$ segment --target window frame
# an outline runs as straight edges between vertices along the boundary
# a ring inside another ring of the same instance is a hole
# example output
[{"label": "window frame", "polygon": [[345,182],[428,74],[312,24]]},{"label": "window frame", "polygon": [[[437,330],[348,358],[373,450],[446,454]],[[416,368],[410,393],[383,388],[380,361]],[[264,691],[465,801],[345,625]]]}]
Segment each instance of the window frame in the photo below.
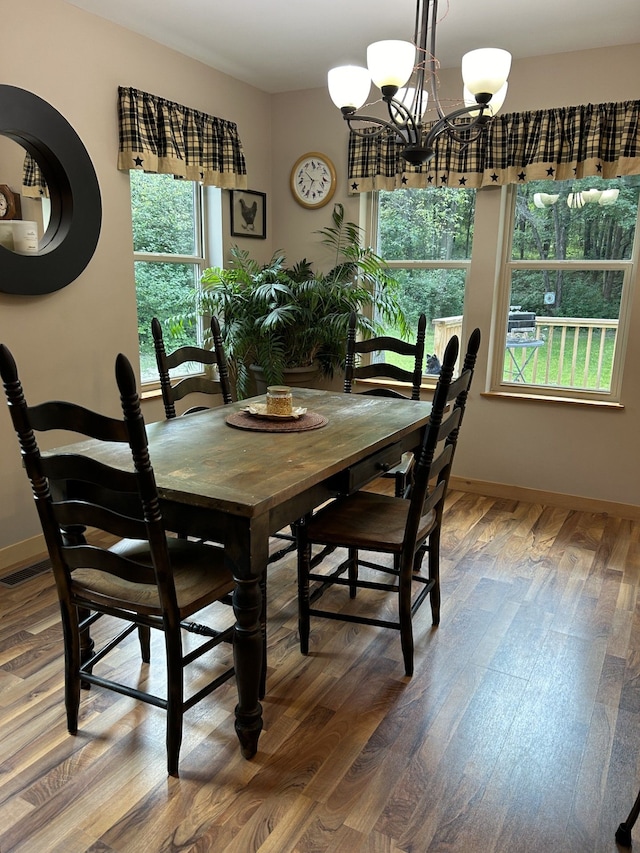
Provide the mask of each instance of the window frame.
[{"label": "window frame", "polygon": [[[473,242],[472,245],[471,258],[454,260],[431,259],[411,260],[391,260],[384,257],[385,263],[390,270],[399,269],[411,270],[416,269],[434,270],[441,269],[460,269],[465,271],[465,285],[462,316],[462,325],[464,329],[467,298],[467,290],[473,258]],[[380,190],[375,191],[361,195],[361,199],[364,204],[365,217],[364,221],[368,223],[368,230],[371,245],[376,246],[376,252],[380,254],[378,226],[379,222],[379,210]],[[423,372],[422,381],[422,387],[429,389],[434,388],[438,380],[438,376]],[[475,219],[477,211],[477,194],[474,206],[474,236],[475,234]],[[438,192],[438,187],[430,187],[433,191]],[[426,371],[426,359],[422,369]],[[362,198],[365,194],[369,199]]]},{"label": "window frame", "polygon": [[[507,202],[501,206],[503,213],[501,227],[502,243],[499,249],[500,256],[494,312],[492,320],[494,335],[490,373],[490,393],[526,398],[586,402],[620,404],[623,375],[623,367],[629,334],[634,275],[637,268],[640,249],[640,202],[638,206],[633,248],[631,258],[622,260],[514,260],[512,254],[518,184],[511,184],[503,188]],[[609,270],[623,273],[623,280],[619,311],[618,327],[612,367],[610,391],[602,391],[506,381],[504,375],[507,348],[500,343],[506,340],[511,291],[512,273],[519,270]]]},{"label": "window frame", "polygon": [[[194,282],[199,285],[204,270],[215,264],[221,265],[223,252],[222,227],[222,190],[216,187],[207,187],[192,181],[194,196],[194,254],[140,252],[133,249],[133,264],[140,263],[182,264],[194,266]],[[160,389],[160,379],[144,380],[141,375],[141,387],[146,392],[152,392]],[[203,345],[204,329],[200,323],[196,330],[198,347]],[[203,372],[198,370],[184,375],[197,376]],[[168,346],[169,351],[173,348]]]}]

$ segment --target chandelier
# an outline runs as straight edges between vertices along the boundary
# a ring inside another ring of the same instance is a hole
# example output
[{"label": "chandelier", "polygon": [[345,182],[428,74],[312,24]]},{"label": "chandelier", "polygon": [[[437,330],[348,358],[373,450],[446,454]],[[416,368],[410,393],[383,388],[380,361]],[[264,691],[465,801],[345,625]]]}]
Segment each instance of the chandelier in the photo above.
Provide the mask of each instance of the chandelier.
[{"label": "chandelier", "polygon": [[[572,209],[579,209],[588,203],[596,203],[602,206],[610,206],[616,203],[619,193],[619,188],[602,190],[590,189],[569,193],[566,199],[567,206]],[[534,205],[539,208],[547,208],[553,206],[560,199],[560,194],[551,194],[539,192],[534,194],[533,199]]]},{"label": "chandelier", "polygon": [[[350,65],[331,69],[328,73],[328,86],[330,95],[354,134],[362,136],[379,135],[387,129],[393,131],[404,146],[402,156],[411,164],[416,166],[426,163],[432,158],[437,138],[445,132],[462,142],[461,129],[477,128],[476,139],[505,100],[511,56],[507,51],[495,48],[481,48],[465,54],[462,59],[463,93],[464,106],[445,114],[437,94],[437,71],[439,64],[435,56],[437,0],[417,0],[414,42],[391,40],[375,42],[367,50],[367,68]],[[358,113],[368,98],[372,82],[381,90],[383,102],[387,105],[388,119]],[[425,86],[428,75],[432,98],[438,117],[425,133],[423,121],[427,109],[428,93]],[[461,125],[457,120],[463,118],[472,118]]]}]

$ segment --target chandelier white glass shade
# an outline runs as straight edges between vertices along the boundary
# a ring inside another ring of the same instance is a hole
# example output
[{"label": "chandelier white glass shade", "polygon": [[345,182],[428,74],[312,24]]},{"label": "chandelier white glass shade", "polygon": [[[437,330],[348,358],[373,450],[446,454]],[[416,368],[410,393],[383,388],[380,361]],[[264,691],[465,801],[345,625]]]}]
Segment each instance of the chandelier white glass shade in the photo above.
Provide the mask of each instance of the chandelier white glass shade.
[{"label": "chandelier white glass shade", "polygon": [[[416,25],[413,43],[395,40],[382,41],[371,44],[367,51],[368,68],[350,65],[331,69],[328,74],[329,94],[353,132],[359,135],[379,134],[386,129],[392,130],[404,145],[402,155],[412,165],[427,163],[433,155],[436,140],[444,131],[460,141],[461,125],[456,120],[461,118],[472,119],[464,124],[464,130],[477,126],[479,134],[491,117],[496,114],[504,100],[511,59],[509,52],[495,48],[482,48],[465,54],[462,61],[462,71],[465,90],[465,106],[445,114],[437,96],[435,42],[438,0],[417,0]],[[388,110],[388,119],[357,113],[367,100],[372,82],[379,88]],[[429,76],[432,104],[439,115],[428,131],[424,131],[423,118],[427,108],[426,76]],[[361,125],[369,127],[366,132]]]},{"label": "chandelier white glass shade", "polygon": [[[616,203],[620,190],[616,188],[612,189],[600,190],[592,188],[586,190],[569,193],[566,198],[567,206],[572,209],[579,209],[588,203],[596,203],[602,206],[609,206]],[[560,199],[560,194],[535,193],[533,197],[534,206],[541,208],[547,208],[553,206]]]},{"label": "chandelier white glass shade", "polygon": [[397,40],[384,40],[370,44],[367,49],[367,65],[371,80],[381,90],[386,86],[402,87],[409,79],[414,69],[416,52],[413,43]]},{"label": "chandelier white glass shade", "polygon": [[362,67],[350,65],[331,69],[328,73],[328,87],[330,96],[336,105],[341,104],[343,109],[354,111],[360,108],[368,98],[371,86],[371,78],[367,69]]},{"label": "chandelier white glass shade", "polygon": [[[508,82],[505,82],[503,86],[493,95],[490,101],[486,106],[484,114],[485,121],[498,113],[505,101],[508,88]],[[474,118],[480,114],[480,109],[473,94],[468,89],[465,84],[463,88],[463,100],[466,107],[470,107],[469,116]]]},{"label": "chandelier white glass shade", "polygon": [[538,208],[545,208],[549,207],[553,205],[557,202],[559,198],[559,194],[549,194],[539,192],[541,193],[535,193],[533,197],[534,205]]},{"label": "chandelier white glass shade", "polygon": [[494,95],[499,92],[507,81],[511,63],[511,54],[504,50],[496,48],[480,48],[467,53],[462,58],[461,68],[464,86],[473,96],[488,94]]}]

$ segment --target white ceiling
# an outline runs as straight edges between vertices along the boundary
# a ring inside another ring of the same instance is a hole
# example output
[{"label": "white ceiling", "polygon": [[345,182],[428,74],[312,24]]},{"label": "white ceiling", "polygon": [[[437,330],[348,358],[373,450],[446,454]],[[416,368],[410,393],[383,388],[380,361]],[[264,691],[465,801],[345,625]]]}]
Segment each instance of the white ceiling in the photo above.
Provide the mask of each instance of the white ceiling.
[{"label": "white ceiling", "polygon": [[[366,64],[366,46],[373,41],[388,38],[413,39],[416,0],[210,0],[66,0],[73,5],[117,23],[270,93],[325,86],[327,69],[340,63]],[[640,0],[457,0],[440,0],[436,53],[442,67],[457,66],[463,53],[478,46],[504,47],[518,58],[622,44],[640,43]]]}]

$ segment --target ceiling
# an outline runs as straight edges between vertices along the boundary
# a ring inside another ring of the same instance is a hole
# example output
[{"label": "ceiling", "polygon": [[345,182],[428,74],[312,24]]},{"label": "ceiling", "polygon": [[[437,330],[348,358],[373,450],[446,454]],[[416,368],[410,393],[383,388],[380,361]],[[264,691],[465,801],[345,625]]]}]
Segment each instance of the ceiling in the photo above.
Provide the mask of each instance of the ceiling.
[{"label": "ceiling", "polygon": [[[288,0],[66,0],[73,5],[117,23],[269,93],[325,86],[327,69],[340,63],[366,64],[366,46],[373,41],[388,38],[413,39],[416,0]],[[519,58],[623,44],[640,43],[640,3],[636,0],[450,0],[440,0],[436,53],[442,67],[457,67],[463,53],[476,47],[490,46],[503,47]]]}]

